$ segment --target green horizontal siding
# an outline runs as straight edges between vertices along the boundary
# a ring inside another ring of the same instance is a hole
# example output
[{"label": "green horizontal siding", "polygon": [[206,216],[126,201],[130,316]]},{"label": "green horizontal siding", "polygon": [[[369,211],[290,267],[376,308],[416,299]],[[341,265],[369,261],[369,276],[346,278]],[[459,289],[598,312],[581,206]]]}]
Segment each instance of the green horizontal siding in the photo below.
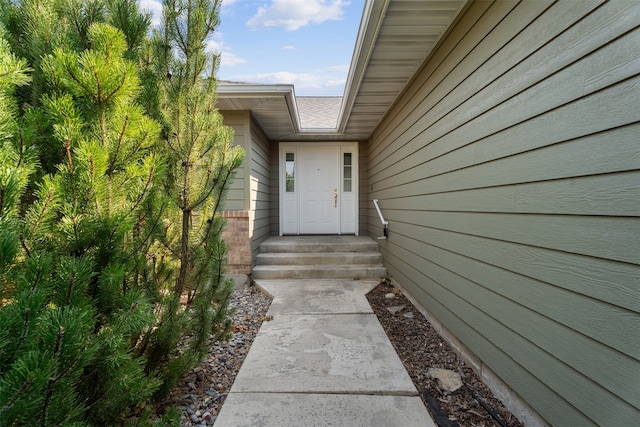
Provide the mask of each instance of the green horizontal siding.
[{"label": "green horizontal siding", "polygon": [[[227,193],[225,203],[223,208],[226,210],[244,210],[248,209],[247,200],[247,192],[249,177],[249,170],[246,165],[249,158],[245,157],[243,163],[236,171],[232,182]],[[223,123],[233,129],[234,133],[234,145],[241,146],[248,151],[249,143],[245,125],[246,118],[246,114],[242,112],[222,111]]]},{"label": "green horizontal siding", "polygon": [[252,226],[252,239],[251,246],[253,260],[258,255],[260,243],[266,239],[271,235],[271,212],[272,184],[270,174],[273,167],[271,160],[270,144],[266,137],[255,123],[251,122],[251,133],[251,209],[254,215]]},{"label": "green horizontal siding", "polygon": [[[389,272],[434,316],[534,409],[552,425],[634,425],[640,418],[640,139],[640,3],[633,1],[473,2],[376,130],[362,156],[367,156],[366,178],[368,198],[378,198],[389,225],[390,239],[379,243]],[[369,205],[364,214],[370,236],[383,234],[375,210]]]}]

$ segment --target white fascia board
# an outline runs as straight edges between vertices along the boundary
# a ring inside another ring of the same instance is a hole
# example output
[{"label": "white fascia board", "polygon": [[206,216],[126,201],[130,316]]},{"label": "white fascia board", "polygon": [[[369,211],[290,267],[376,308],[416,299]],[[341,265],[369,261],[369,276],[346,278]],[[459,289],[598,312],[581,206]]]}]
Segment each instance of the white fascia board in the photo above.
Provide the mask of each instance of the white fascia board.
[{"label": "white fascia board", "polygon": [[225,95],[235,97],[243,96],[248,97],[282,96],[284,94],[289,94],[294,95],[294,86],[291,84],[277,84],[273,85],[256,83],[254,84],[230,84],[218,82],[217,91],[219,95]]},{"label": "white fascia board", "polygon": [[337,128],[339,132],[344,133],[350,114],[364,76],[365,71],[377,39],[378,34],[382,25],[390,0],[366,0],[351,62],[342,103],[337,122]]}]

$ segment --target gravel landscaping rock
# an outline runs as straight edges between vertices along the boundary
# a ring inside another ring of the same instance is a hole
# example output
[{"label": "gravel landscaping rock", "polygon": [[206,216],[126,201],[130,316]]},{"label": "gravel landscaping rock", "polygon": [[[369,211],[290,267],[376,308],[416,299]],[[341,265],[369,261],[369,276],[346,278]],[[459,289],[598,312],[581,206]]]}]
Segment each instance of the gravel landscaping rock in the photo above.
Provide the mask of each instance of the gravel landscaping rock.
[{"label": "gravel landscaping rock", "polygon": [[168,407],[176,407],[182,411],[182,426],[212,426],[232,386],[236,376],[263,321],[271,319],[265,315],[272,300],[260,290],[253,286],[245,286],[235,291],[229,307],[236,309],[232,319],[233,331],[232,338],[227,342],[213,342],[208,354],[201,364],[183,377],[167,398],[157,406],[156,411],[160,416]]}]

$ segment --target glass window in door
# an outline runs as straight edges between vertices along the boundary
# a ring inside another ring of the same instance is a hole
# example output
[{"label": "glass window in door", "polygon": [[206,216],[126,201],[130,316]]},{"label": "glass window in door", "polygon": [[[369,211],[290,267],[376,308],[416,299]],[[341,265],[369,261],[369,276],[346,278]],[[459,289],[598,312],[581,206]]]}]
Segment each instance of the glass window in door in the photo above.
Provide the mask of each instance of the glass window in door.
[{"label": "glass window in door", "polygon": [[285,191],[288,193],[293,193],[295,190],[295,153],[286,153],[285,166]]},{"label": "glass window in door", "polygon": [[352,153],[343,153],[343,192],[351,192],[352,190],[353,177],[352,176],[353,171],[352,158]]}]

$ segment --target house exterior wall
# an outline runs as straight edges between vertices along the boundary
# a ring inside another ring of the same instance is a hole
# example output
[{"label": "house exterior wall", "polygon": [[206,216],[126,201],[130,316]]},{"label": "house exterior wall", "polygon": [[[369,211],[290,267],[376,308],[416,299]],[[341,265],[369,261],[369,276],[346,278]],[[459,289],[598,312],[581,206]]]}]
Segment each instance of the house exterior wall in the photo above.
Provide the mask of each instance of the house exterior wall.
[{"label": "house exterior wall", "polygon": [[249,112],[234,112],[228,111],[223,113],[223,123],[234,130],[234,144],[243,147],[245,151],[245,159],[236,172],[230,185],[221,216],[228,222],[222,235],[228,247],[227,265],[226,273],[234,275],[241,274],[250,275],[252,261],[251,254],[251,236],[253,232],[252,220],[254,216],[250,205],[252,150],[250,127],[250,117]]},{"label": "house exterior wall", "polygon": [[251,242],[251,258],[253,261],[259,252],[259,244],[271,236],[272,212],[272,207],[271,203],[272,193],[272,170],[275,166],[272,162],[271,144],[255,121],[251,119],[251,126],[250,130],[251,140],[250,181],[251,179],[250,208],[250,212],[252,227],[252,232],[250,236]]},{"label": "house exterior wall", "polygon": [[234,143],[245,148],[245,157],[242,165],[237,171],[230,188],[222,215],[228,221],[223,237],[229,247],[227,274],[250,274],[253,262],[259,251],[259,244],[273,234],[273,223],[277,224],[278,211],[273,210],[274,187],[277,206],[277,145],[268,140],[258,124],[251,116],[250,111],[222,111],[224,124],[234,128]]},{"label": "house exterior wall", "polygon": [[251,244],[249,236],[251,227],[250,214],[249,210],[238,210],[234,211],[226,210],[221,213],[227,223],[221,235],[228,247],[226,273],[232,275],[246,275],[250,274],[252,265],[251,248]]},{"label": "house exterior wall", "polygon": [[235,173],[233,181],[230,186],[225,203],[224,210],[249,210],[249,194],[250,176],[251,154],[250,149],[251,145],[250,120],[250,115],[248,111],[222,111],[223,119],[223,124],[232,128],[234,132],[234,145],[241,146],[245,149],[245,158],[242,164]]},{"label": "house exterior wall", "polygon": [[272,141],[270,145],[271,170],[270,177],[271,187],[270,191],[271,199],[270,207],[271,211],[271,236],[278,236],[280,233],[280,223],[279,219],[280,209],[279,182],[280,171],[279,166],[279,144]]},{"label": "house exterior wall", "polygon": [[[379,243],[389,274],[471,353],[477,369],[488,368],[551,425],[636,425],[640,417],[640,66],[640,1],[610,1],[567,1],[473,2],[445,38],[374,133],[366,149],[368,198],[377,198],[389,224],[389,239]],[[383,234],[373,206],[366,205],[370,237]]]},{"label": "house exterior wall", "polygon": [[358,160],[359,158],[359,166],[358,170],[359,174],[359,214],[358,223],[359,227],[358,234],[362,236],[367,234],[368,230],[368,210],[373,204],[370,194],[367,176],[368,167],[367,146],[366,141],[360,142],[358,147],[359,153]]}]

